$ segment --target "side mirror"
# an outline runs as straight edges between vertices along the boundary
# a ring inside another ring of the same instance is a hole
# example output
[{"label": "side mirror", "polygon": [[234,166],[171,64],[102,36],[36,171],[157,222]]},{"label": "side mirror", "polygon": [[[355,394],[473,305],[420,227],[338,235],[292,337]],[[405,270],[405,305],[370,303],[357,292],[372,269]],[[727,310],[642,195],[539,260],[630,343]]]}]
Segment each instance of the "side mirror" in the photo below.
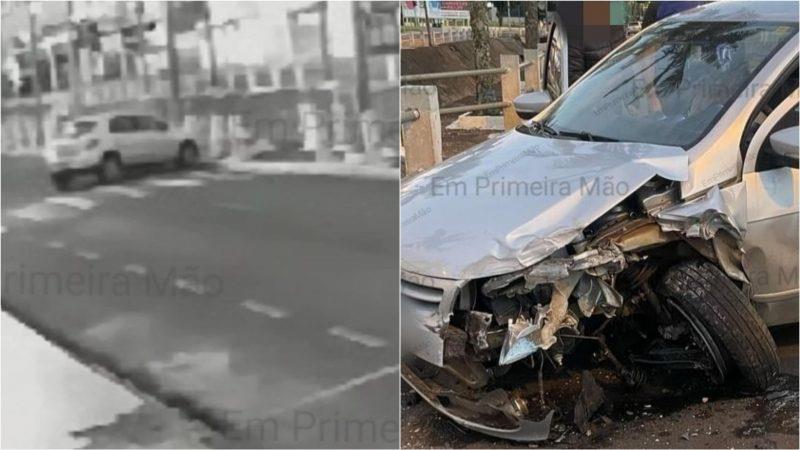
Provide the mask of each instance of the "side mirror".
[{"label": "side mirror", "polygon": [[796,160],[800,159],[799,157],[798,144],[798,126],[794,126],[771,133],[769,140],[774,153]]},{"label": "side mirror", "polygon": [[546,108],[552,101],[548,92],[544,91],[533,91],[519,96],[513,101],[513,105],[518,116],[523,120],[527,120],[532,118]]}]

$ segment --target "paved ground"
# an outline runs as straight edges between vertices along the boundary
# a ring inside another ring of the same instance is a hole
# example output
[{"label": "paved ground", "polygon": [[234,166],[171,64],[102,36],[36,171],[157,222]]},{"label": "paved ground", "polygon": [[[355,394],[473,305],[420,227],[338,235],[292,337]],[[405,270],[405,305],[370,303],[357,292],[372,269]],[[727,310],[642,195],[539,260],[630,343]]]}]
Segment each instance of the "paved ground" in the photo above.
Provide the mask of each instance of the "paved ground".
[{"label": "paved ground", "polygon": [[[556,418],[548,441],[529,444],[494,439],[463,429],[440,415],[403,384],[402,389],[402,447],[407,448],[505,448],[524,447],[559,448],[798,448],[798,330],[796,324],[771,329],[779,347],[783,376],[766,394],[754,395],[735,389],[715,389],[695,379],[673,379],[669,385],[649,386],[635,391],[627,390],[613,373],[599,369],[593,371],[595,378],[604,389],[607,401],[602,410],[603,417],[594,419],[591,435],[583,435],[571,424]],[[545,382],[546,401],[569,412],[580,390],[580,373],[571,372]]]},{"label": "paved ground", "polygon": [[2,319],[2,375],[5,380],[27,380],[23,383],[3,381],[2,390],[3,403],[2,448],[139,448],[146,447],[169,448],[201,448],[217,434],[201,422],[186,418],[178,409],[166,407],[157,401],[131,389],[100,368],[83,364],[32,330],[3,312]]},{"label": "paved ground", "polygon": [[[320,176],[253,175],[205,170],[188,173],[143,171],[118,187],[100,187],[85,179],[85,187],[65,194],[52,191],[40,159],[28,157],[2,157],[2,219],[3,309],[88,365],[100,367],[118,381],[216,432],[202,441],[209,446],[310,447],[392,447],[398,445],[398,406],[397,340],[398,206],[396,182]],[[87,434],[96,446],[111,445],[115,433],[137,435],[147,426],[162,426],[146,407]],[[8,384],[25,380],[3,378],[3,391]],[[3,365],[14,364],[3,351]]]}]

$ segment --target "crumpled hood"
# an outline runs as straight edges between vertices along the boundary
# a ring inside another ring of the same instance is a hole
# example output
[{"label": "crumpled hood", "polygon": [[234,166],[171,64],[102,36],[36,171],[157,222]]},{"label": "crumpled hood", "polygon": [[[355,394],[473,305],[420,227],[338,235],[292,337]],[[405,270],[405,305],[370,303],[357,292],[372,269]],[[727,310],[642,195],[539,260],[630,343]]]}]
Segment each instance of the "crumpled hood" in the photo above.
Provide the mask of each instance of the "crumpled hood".
[{"label": "crumpled hood", "polygon": [[471,149],[406,182],[401,189],[402,270],[428,276],[455,279],[470,279],[497,275],[521,269],[540,261],[581,235],[583,229],[636,190],[655,175],[682,182],[688,178],[688,156],[682,148],[638,143],[591,142],[544,138],[511,131]]}]

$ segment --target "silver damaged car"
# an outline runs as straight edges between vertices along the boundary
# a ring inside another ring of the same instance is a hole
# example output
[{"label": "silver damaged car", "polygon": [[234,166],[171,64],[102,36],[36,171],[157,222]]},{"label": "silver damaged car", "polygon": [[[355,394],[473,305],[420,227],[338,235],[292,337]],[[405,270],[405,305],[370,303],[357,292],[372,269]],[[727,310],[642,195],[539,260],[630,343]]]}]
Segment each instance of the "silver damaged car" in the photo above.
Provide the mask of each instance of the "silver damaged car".
[{"label": "silver damaged car", "polygon": [[777,350],[767,327],[798,321],[798,12],[796,3],[720,2],[685,11],[652,25],[617,48],[552,103],[530,93],[543,109],[531,120],[405,182],[402,188],[402,378],[436,409],[461,425],[487,434],[515,440],[546,440],[553,413],[511,387],[519,379],[535,381],[543,366],[559,367],[588,349],[595,363],[611,366],[628,385],[636,386],[655,373],[687,373],[719,384],[733,382],[752,389],[767,389],[778,372]]}]

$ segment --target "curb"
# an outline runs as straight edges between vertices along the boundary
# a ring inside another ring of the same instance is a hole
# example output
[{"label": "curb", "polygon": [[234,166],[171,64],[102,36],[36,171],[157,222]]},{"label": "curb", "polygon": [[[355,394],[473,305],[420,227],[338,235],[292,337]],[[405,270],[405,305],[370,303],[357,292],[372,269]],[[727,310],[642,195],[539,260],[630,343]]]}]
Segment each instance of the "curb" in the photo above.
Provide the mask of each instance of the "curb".
[{"label": "curb", "polygon": [[341,163],[295,162],[244,161],[232,159],[225,159],[215,162],[218,166],[234,172],[240,172],[269,175],[321,175],[380,180],[391,180],[399,182],[400,176],[399,168],[378,167],[365,165],[357,165]]}]

